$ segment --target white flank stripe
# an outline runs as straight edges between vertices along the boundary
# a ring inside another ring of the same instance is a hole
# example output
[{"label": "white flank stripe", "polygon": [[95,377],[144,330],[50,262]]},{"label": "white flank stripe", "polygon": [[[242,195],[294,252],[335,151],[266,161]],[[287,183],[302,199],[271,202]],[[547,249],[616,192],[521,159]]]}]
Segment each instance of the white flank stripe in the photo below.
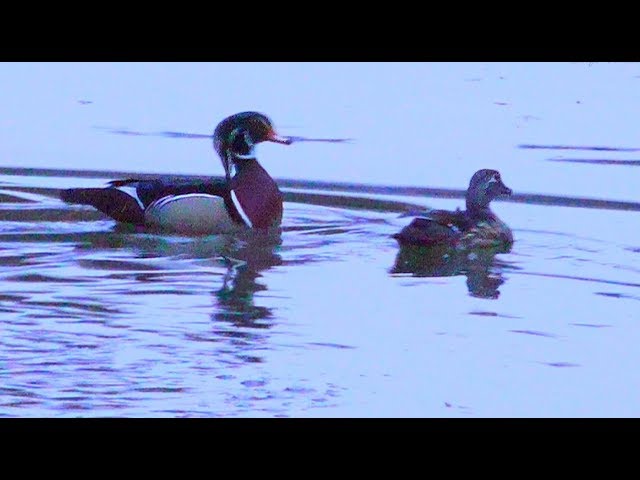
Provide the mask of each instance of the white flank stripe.
[{"label": "white flank stripe", "polygon": [[234,191],[232,189],[231,191],[231,195],[232,201],[234,204],[237,210],[244,221],[248,226],[252,228],[252,223],[251,221],[244,211]]},{"label": "white flank stripe", "polygon": [[137,194],[137,189],[134,187],[126,186],[124,187],[118,187],[117,189],[125,193],[135,199],[138,204],[143,211],[145,207],[139,198]]},{"label": "white flank stripe", "polygon": [[178,199],[178,200],[182,198],[189,198],[189,195],[186,195],[178,196],[171,195],[169,196],[162,197],[154,201],[149,207],[149,209],[155,209],[160,210],[167,204]]},{"label": "white flank stripe", "polygon": [[239,226],[230,217],[222,197],[214,196],[208,194],[194,193],[188,194],[162,197],[151,204],[145,212],[145,218],[148,223],[169,231],[184,233],[223,233],[233,231]]}]

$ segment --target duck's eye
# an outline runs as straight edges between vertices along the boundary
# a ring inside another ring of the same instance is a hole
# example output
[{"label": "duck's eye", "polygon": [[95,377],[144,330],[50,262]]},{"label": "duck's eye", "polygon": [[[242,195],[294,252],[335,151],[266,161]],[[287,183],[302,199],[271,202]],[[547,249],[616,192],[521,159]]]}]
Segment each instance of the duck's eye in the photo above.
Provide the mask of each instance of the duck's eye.
[{"label": "duck's eye", "polygon": [[249,154],[253,145],[253,142],[247,130],[237,129],[231,133],[230,138],[230,150],[236,153],[244,155]]}]

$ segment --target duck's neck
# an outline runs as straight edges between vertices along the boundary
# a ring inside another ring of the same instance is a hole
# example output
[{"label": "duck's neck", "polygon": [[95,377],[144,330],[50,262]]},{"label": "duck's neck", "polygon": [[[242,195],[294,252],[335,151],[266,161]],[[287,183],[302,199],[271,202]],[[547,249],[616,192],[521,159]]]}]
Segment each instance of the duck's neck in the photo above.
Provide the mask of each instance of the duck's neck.
[{"label": "duck's neck", "polygon": [[261,166],[260,165],[256,157],[252,157],[240,158],[232,157],[235,173],[234,178],[243,171],[250,170],[255,167],[255,165]]},{"label": "duck's neck", "polygon": [[490,208],[488,204],[484,205],[478,205],[477,203],[471,202],[467,198],[466,207],[466,211],[468,216],[473,220],[493,220],[497,218]]},{"label": "duck's neck", "polygon": [[267,228],[279,225],[282,217],[282,195],[275,181],[254,157],[236,162],[236,172],[231,180],[230,185],[244,212],[250,221],[251,226],[258,228]]},{"label": "duck's neck", "polygon": [[[239,183],[248,182],[253,183],[258,181],[258,185],[261,185],[260,191],[266,188],[275,187],[277,190],[277,185],[275,181],[258,161],[255,157],[253,158],[244,159],[235,163],[235,173],[232,179],[232,188],[237,187]],[[258,190],[255,194],[259,194]]]}]

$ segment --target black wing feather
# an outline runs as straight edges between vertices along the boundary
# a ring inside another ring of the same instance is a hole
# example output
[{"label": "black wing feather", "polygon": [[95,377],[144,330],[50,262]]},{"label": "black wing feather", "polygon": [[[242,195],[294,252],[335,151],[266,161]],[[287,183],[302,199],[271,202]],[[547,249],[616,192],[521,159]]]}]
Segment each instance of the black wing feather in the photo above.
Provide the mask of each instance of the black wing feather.
[{"label": "black wing feather", "polygon": [[232,218],[239,223],[243,223],[242,219],[236,210],[230,196],[230,189],[227,182],[223,179],[199,180],[192,180],[165,178],[146,180],[131,178],[111,181],[108,188],[79,188],[63,190],[60,194],[60,198],[67,203],[90,205],[117,221],[139,225],[144,225],[145,221],[143,209],[135,198],[116,187],[134,187],[140,201],[145,209],[153,202],[166,196],[183,195],[193,193],[203,193],[222,197]]},{"label": "black wing feather", "polygon": [[225,199],[230,198],[230,190],[227,182],[223,179],[214,179],[205,181],[191,180],[158,179],[152,180],[142,181],[130,179],[131,180],[121,181],[125,185],[131,185],[136,184],[136,191],[140,200],[146,208],[157,199],[172,195],[183,195],[193,193],[203,193],[211,195],[219,196]]},{"label": "black wing feather", "polygon": [[428,213],[428,218],[417,217],[407,226],[398,233],[392,236],[402,245],[432,245],[454,241],[463,232],[469,228],[469,222],[464,212],[460,210],[453,211],[441,210],[433,210]]},{"label": "black wing feather", "polygon": [[75,188],[60,191],[60,198],[67,203],[77,204],[90,205],[105,214],[119,222],[130,223],[138,225],[144,224],[144,213],[137,201],[132,197],[126,193],[115,188]]}]

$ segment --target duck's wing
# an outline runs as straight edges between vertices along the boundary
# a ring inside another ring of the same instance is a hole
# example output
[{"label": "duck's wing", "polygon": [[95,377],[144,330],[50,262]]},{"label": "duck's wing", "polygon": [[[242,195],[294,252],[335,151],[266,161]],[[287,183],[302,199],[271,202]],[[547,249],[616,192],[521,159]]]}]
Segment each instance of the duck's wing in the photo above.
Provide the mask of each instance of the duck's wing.
[{"label": "duck's wing", "polygon": [[447,226],[455,231],[463,231],[469,228],[469,221],[464,211],[457,209],[456,211],[440,210],[430,210],[424,217],[443,226]]},{"label": "duck's wing", "polygon": [[178,180],[167,178],[144,180],[132,178],[110,181],[108,188],[77,188],[62,190],[59,197],[67,203],[89,205],[93,207],[117,221],[142,226],[145,222],[144,210],[153,202],[163,197],[196,193],[203,193],[224,198],[226,203],[229,197],[229,189],[226,181],[215,179],[203,181]]},{"label": "duck's wing", "polygon": [[123,180],[117,180],[110,182],[110,187],[121,188],[131,187],[135,189],[135,194],[142,204],[143,208],[146,208],[155,201],[165,197],[172,196],[186,195],[196,193],[222,197],[223,198],[229,197],[230,193],[228,182],[223,179],[193,180],[185,179],[174,179],[169,177],[163,178],[152,179],[154,180],[125,179]]},{"label": "duck's wing", "polygon": [[135,224],[140,225],[144,224],[144,212],[137,200],[133,197],[125,192],[115,188],[74,188],[60,191],[60,197],[64,202],[75,204],[90,205],[105,214],[119,222]]},{"label": "duck's wing", "polygon": [[398,233],[392,236],[402,245],[422,245],[427,246],[449,242],[455,240],[460,235],[459,231],[451,226],[429,218],[415,218],[409,225],[405,227]]},{"label": "duck's wing", "polygon": [[392,236],[402,245],[422,245],[426,246],[454,242],[467,227],[468,222],[463,212],[459,210],[455,211],[437,210],[432,210],[424,217],[415,218],[412,222],[398,233]]}]

